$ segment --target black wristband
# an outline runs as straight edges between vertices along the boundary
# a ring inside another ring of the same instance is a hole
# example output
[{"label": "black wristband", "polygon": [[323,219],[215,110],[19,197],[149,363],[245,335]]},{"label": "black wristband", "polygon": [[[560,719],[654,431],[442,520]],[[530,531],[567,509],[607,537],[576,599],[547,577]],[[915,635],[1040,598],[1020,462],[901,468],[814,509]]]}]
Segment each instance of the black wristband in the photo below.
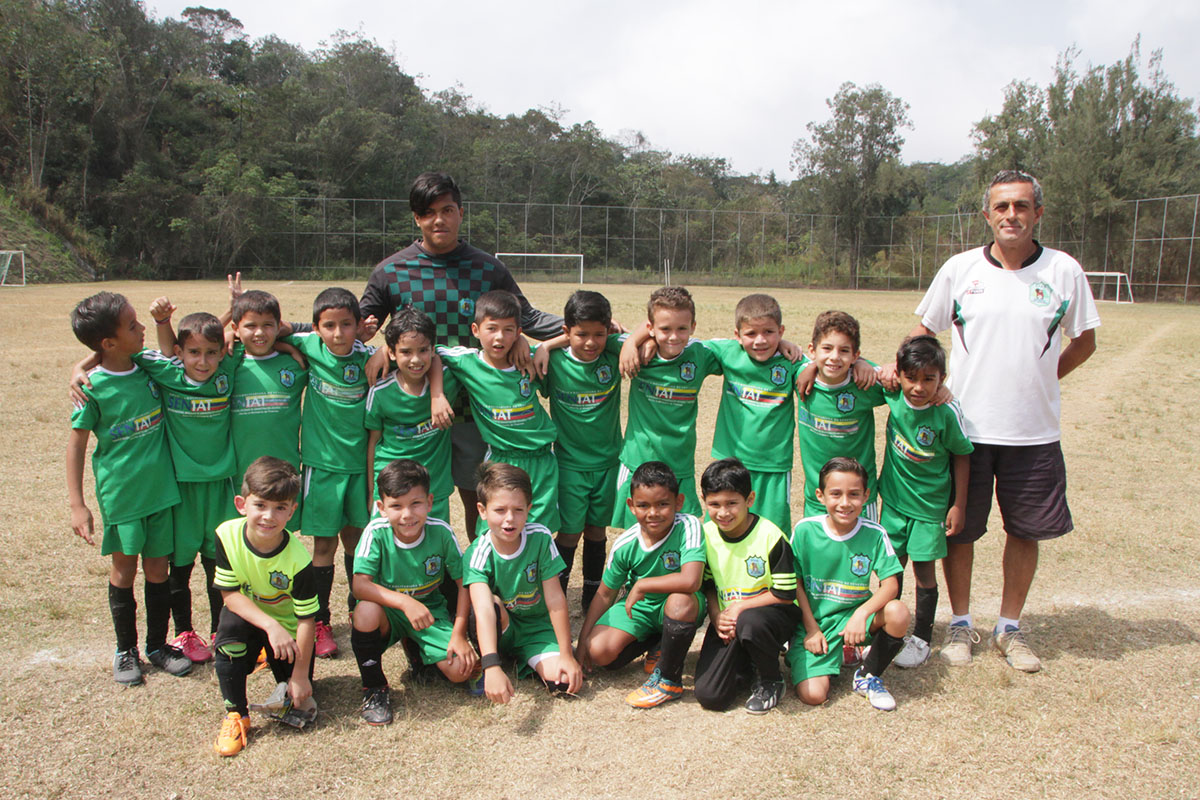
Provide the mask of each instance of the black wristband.
[{"label": "black wristband", "polygon": [[497,667],[501,666],[501,659],[498,651],[481,656],[480,662],[481,669],[485,670],[491,667]]}]

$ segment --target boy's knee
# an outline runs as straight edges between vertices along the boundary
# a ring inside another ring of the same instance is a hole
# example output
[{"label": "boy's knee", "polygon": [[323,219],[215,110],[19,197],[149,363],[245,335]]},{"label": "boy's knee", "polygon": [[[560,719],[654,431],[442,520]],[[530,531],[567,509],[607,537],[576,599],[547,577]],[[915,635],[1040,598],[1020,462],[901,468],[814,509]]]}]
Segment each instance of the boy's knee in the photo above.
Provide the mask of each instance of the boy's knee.
[{"label": "boy's knee", "polygon": [[555,542],[557,546],[572,547],[576,547],[583,534],[581,533],[567,533],[559,532],[555,537]]},{"label": "boy's knee", "polygon": [[[904,603],[898,600],[892,600],[885,605],[883,612],[884,626],[892,636],[904,634],[907,630],[910,618],[910,614]],[[901,630],[900,634],[895,633],[896,629]]]},{"label": "boy's knee", "polygon": [[360,601],[356,605],[352,621],[354,630],[365,632],[378,631],[382,634],[387,633],[386,617],[382,612],[381,606],[372,601]]},{"label": "boy's knee", "polygon": [[314,556],[320,556],[331,557],[336,551],[339,540],[337,536],[315,536],[313,539],[313,546]]},{"label": "boy's knee", "polygon": [[695,619],[699,609],[696,597],[692,594],[674,593],[668,596],[664,608],[665,616],[678,620],[690,621]]},{"label": "boy's knee", "polygon": [[169,558],[165,556],[152,558],[143,558],[142,565],[145,577],[149,581],[155,583],[161,583],[168,580],[169,570]]},{"label": "boy's knee", "polygon": [[811,679],[803,681],[795,685],[795,691],[798,698],[807,705],[816,706],[824,704],[828,700],[829,681],[816,681]]}]

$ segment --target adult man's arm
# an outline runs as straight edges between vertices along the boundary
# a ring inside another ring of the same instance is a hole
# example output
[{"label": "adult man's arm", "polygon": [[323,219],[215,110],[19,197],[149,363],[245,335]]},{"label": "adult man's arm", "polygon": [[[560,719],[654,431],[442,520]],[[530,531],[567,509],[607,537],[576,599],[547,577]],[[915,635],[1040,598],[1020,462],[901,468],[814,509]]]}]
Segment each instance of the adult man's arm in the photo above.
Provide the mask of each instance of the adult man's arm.
[{"label": "adult man's arm", "polygon": [[1060,380],[1087,360],[1096,351],[1096,341],[1095,328],[1084,331],[1078,336],[1071,340],[1061,353],[1058,362],[1057,375]]},{"label": "adult man's arm", "polygon": [[525,297],[515,279],[503,263],[497,260],[497,267],[495,276],[496,288],[507,290],[516,296],[521,307],[522,313],[520,322],[523,333],[540,341],[544,341],[562,333],[564,321],[562,317],[534,308]]}]

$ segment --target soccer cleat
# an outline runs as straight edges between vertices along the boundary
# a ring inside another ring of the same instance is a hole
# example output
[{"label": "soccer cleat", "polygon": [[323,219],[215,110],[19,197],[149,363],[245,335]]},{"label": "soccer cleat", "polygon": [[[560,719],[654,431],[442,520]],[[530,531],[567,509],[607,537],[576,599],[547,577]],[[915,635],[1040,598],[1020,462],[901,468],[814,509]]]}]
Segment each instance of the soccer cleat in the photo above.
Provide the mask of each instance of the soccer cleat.
[{"label": "soccer cleat", "polygon": [[643,664],[643,669],[646,674],[654,674],[661,656],[661,646],[650,649],[645,653]]},{"label": "soccer cleat", "polygon": [[626,698],[627,703],[636,708],[651,708],[682,697],[683,687],[678,683],[662,677],[660,672],[656,669],[639,688],[629,693]]},{"label": "soccer cleat", "polygon": [[847,667],[861,664],[866,654],[869,650],[869,646],[853,645],[843,644],[843,666]]},{"label": "soccer cleat", "polygon": [[204,663],[212,659],[212,653],[197,633],[193,629],[181,633],[170,642],[172,646],[180,650],[193,664]]},{"label": "soccer cleat", "polygon": [[477,664],[475,670],[471,675],[466,682],[467,689],[470,695],[478,697],[485,695],[484,674],[481,665]]},{"label": "soccer cleat", "polygon": [[912,635],[905,638],[905,645],[892,662],[898,667],[907,669],[918,667],[926,663],[931,653],[931,649],[928,643],[919,637]]},{"label": "soccer cleat", "polygon": [[895,710],[896,704],[895,699],[885,687],[879,678],[869,673],[864,673],[861,667],[855,673],[853,680],[853,690],[858,694],[866,697],[872,706],[878,710],[887,711]]},{"label": "soccer cleat", "polygon": [[113,663],[113,676],[115,681],[126,686],[134,686],[143,684],[143,677],[138,649],[134,647],[124,651],[117,651],[114,656]]},{"label": "soccer cleat", "polygon": [[361,717],[367,724],[379,726],[391,724],[393,720],[393,713],[391,708],[389,687],[363,688],[363,700],[361,708]]},{"label": "soccer cleat", "polygon": [[155,666],[172,675],[181,677],[186,675],[191,671],[193,663],[180,649],[169,644],[166,644],[154,651],[147,654],[147,660]]},{"label": "soccer cleat", "polygon": [[946,639],[940,651],[941,658],[952,666],[965,666],[970,664],[972,660],[972,645],[979,642],[980,638],[971,625],[965,622],[952,624],[948,627]]},{"label": "soccer cleat", "polygon": [[771,681],[764,681],[760,680],[755,682],[745,708],[748,713],[756,715],[766,714],[780,702],[786,690],[786,686],[783,680]]},{"label": "soccer cleat", "polygon": [[269,665],[267,658],[266,648],[261,648],[257,657],[256,662],[251,674],[255,674],[267,668]]},{"label": "soccer cleat", "polygon": [[335,657],[338,653],[338,647],[333,635],[331,627],[327,622],[316,621],[315,626],[315,645],[314,649],[316,657],[327,658]]},{"label": "soccer cleat", "polygon": [[237,711],[230,711],[223,722],[214,746],[215,752],[224,757],[233,756],[239,753],[246,745],[251,726],[249,717],[242,717]]},{"label": "soccer cleat", "polygon": [[1038,672],[1041,668],[1041,662],[1025,640],[1024,632],[1017,627],[1009,626],[1004,632],[1000,633],[993,632],[991,639],[992,646],[1005,656],[1007,663],[1015,669],[1029,673]]}]

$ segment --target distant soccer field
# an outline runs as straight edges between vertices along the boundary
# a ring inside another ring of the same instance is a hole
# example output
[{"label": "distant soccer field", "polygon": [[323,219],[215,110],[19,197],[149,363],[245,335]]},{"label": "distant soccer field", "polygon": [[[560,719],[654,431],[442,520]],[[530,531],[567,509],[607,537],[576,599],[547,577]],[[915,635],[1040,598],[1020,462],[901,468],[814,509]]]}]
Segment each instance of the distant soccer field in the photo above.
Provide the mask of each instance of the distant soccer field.
[{"label": "distant soccer field", "polygon": [[[512,704],[499,708],[450,686],[409,686],[401,647],[384,656],[397,720],[388,729],[370,728],[359,720],[360,684],[350,649],[340,562],[332,603],[341,657],[316,664],[315,695],[323,712],[315,730],[296,734],[256,718],[250,746],[236,758],[220,760],[211,749],[224,712],[211,664],[180,680],[148,668],[145,686],[123,690],[111,680],[113,634],[106,593],[108,561],[70,532],[64,465],[69,409],[65,387],[70,365],[87,354],[70,332],[68,313],[78,300],[101,289],[125,293],[154,337],[147,309],[154,297],[167,293],[182,313],[227,307],[224,282],[121,283],[0,288],[0,439],[4,447],[0,502],[0,711],[9,758],[0,759],[0,796],[287,797],[745,797],[1194,797],[1200,752],[1200,536],[1200,309],[1163,304],[1102,305],[1097,354],[1063,383],[1063,437],[1076,532],[1046,545],[1023,620],[1045,667],[1035,676],[1016,673],[982,643],[971,667],[951,670],[936,661],[910,673],[893,667],[885,678],[899,705],[893,714],[876,712],[849,690],[850,673],[843,672],[826,707],[805,708],[793,694],[766,717],[703,711],[692,698],[647,712],[628,708],[622,698],[645,678],[639,666],[593,674],[576,701],[552,700],[531,681],[520,681]],[[806,345],[815,314],[833,307],[853,313],[862,323],[864,356],[886,362],[915,321],[916,293],[769,290],[784,307],[785,338]],[[994,622],[999,605],[1001,527],[997,513],[977,550],[972,610],[981,633]],[[698,287],[695,291],[699,337],[730,336],[736,300],[753,289]],[[629,327],[643,322],[650,286],[588,286],[609,296],[617,318]],[[254,284],[279,296],[286,320],[311,320],[311,301],[325,283]],[[710,377],[701,393],[697,467],[707,464],[721,383]],[[533,305],[559,314],[573,284],[524,284]],[[934,639],[940,644],[950,612],[944,585]],[[577,633],[580,577],[577,564],[568,596]],[[250,680],[251,702],[273,689],[266,672]],[[208,618],[200,579],[192,580],[197,621]],[[802,482],[797,453],[792,509],[801,508]],[[89,468],[84,485],[99,525]],[[688,687],[702,633],[684,670]],[[453,500],[453,523],[462,530],[461,509]]]}]

